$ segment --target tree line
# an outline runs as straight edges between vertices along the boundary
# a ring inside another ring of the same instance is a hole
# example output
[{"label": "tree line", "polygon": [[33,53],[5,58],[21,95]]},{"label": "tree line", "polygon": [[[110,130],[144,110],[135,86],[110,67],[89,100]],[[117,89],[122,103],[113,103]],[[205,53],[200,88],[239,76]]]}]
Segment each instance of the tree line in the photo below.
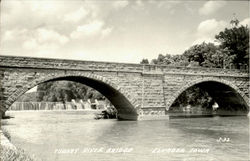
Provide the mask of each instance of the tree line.
[{"label": "tree line", "polygon": [[49,82],[38,85],[37,92],[37,98],[36,96],[37,101],[59,102],[68,102],[72,101],[72,99],[76,100],[83,99],[81,100],[93,99],[91,98],[98,99],[103,99],[103,96],[97,91],[83,84],[75,82],[69,81],[51,81],[53,82]]},{"label": "tree line", "polygon": [[169,65],[184,66],[197,66],[204,67],[223,68],[228,69],[233,67],[237,69],[244,68],[248,70],[247,65],[248,67],[249,61],[249,27],[247,26],[239,25],[239,21],[237,19],[230,22],[232,28],[225,28],[224,31],[219,32],[215,37],[216,42],[220,45],[216,45],[213,43],[207,43],[205,42],[191,46],[190,48],[186,50],[180,55],[163,54],[159,54],[157,58],[151,60],[151,62],[147,59],[142,59],[141,64]]},{"label": "tree line", "polygon": [[37,90],[36,92],[28,93],[25,94],[18,99],[18,101],[23,102],[41,102],[43,101],[48,102],[71,102],[73,98],[76,101],[82,100],[85,101],[89,99],[96,99],[100,100],[105,98],[102,94],[92,88],[80,83],[69,81],[53,81],[49,82],[43,83],[37,86]]},{"label": "tree line", "polygon": [[[198,67],[217,68],[232,69],[230,68],[240,69],[244,69],[248,71],[249,63],[249,27],[247,26],[239,25],[239,21],[236,19],[230,21],[231,28],[226,28],[222,31],[215,35],[215,39],[218,44],[210,43],[202,42],[204,43],[194,45],[185,51],[180,55],[163,54],[159,54],[157,58],[150,61],[150,63],[148,59],[142,59],[141,64],[165,65],[184,66],[190,67],[194,66]],[[180,110],[176,107],[183,107],[189,105],[196,106],[200,106],[203,108],[211,108],[215,101],[208,93],[197,86],[193,86],[182,93],[175,101],[172,106],[176,110]]]}]

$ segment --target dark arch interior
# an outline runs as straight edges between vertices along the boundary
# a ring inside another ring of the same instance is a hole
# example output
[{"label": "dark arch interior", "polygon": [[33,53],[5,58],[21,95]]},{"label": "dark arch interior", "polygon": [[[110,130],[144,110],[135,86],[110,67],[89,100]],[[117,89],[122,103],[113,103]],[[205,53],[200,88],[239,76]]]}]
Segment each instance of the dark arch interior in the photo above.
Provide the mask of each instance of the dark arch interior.
[{"label": "dark arch interior", "polygon": [[114,106],[117,109],[118,113],[118,119],[123,120],[123,119],[128,120],[136,120],[137,118],[137,113],[135,109],[125,96],[116,89],[115,89],[109,85],[101,81],[92,79],[91,78],[74,76],[70,76],[68,77],[64,77],[56,78],[45,82],[55,81],[59,81],[64,80],[69,81],[73,81],[75,82],[84,84],[96,90],[106,97]]},{"label": "dark arch interior", "polygon": [[232,88],[227,85],[221,83],[215,82],[205,82],[198,84],[199,87],[207,91],[212,98],[217,102],[219,106],[226,110],[241,111],[248,111],[248,106],[244,100],[241,96],[236,90]]},{"label": "dark arch interior", "polygon": [[[193,87],[197,87],[201,89],[203,91],[207,92],[207,93],[211,98],[212,96],[213,101],[210,101],[214,103],[215,101],[218,105],[218,109],[216,109],[216,113],[222,115],[247,115],[249,109],[247,104],[240,94],[234,89],[231,87],[222,83],[217,82],[213,81],[207,81],[196,84],[188,89],[187,90]],[[212,108],[212,104],[209,104],[210,108]],[[175,107],[171,106],[171,108],[173,108]],[[180,98],[178,96],[178,98],[176,100]],[[175,100],[175,102],[174,105],[176,102]]]}]

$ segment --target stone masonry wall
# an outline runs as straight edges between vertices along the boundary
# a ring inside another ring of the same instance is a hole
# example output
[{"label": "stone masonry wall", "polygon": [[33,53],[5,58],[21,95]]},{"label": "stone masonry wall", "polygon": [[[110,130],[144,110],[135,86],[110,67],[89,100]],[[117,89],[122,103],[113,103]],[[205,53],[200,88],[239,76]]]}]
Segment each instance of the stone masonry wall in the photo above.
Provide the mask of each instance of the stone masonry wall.
[{"label": "stone masonry wall", "polygon": [[5,66],[10,67],[38,68],[43,69],[58,69],[62,70],[64,69],[68,71],[71,70],[99,71],[104,72],[104,71],[123,72],[127,72],[131,73],[132,72],[154,74],[160,73],[161,74],[168,74],[166,73],[172,74],[176,73],[183,74],[192,74],[197,75],[195,74],[203,75],[208,76],[206,75],[223,76],[248,76],[249,74],[248,72],[240,70],[232,70],[217,68],[211,68],[189,67],[163,66],[157,65],[146,65],[138,64],[120,63],[106,62],[84,61],[75,60],[55,59],[38,58],[26,57],[4,56],[0,56],[0,66],[3,67]]},{"label": "stone masonry wall", "polygon": [[187,89],[192,86],[203,82],[210,81],[221,83],[227,85],[237,91],[249,106],[249,78],[247,77],[229,77],[231,76],[226,77],[210,76],[196,75],[192,75],[172,74],[166,74],[164,77],[164,94],[166,107],[167,111],[169,108],[178,96]]},{"label": "stone masonry wall", "polygon": [[[1,94],[3,103],[5,103],[6,109],[10,105],[21,95],[27,91],[40,83],[53,79],[60,77],[71,76],[81,76],[91,78],[94,76],[97,79],[103,82],[112,86],[119,91],[124,94],[127,98],[129,100],[135,105],[140,103],[141,97],[141,90],[139,90],[141,85],[140,79],[141,75],[139,74],[134,74],[129,77],[127,73],[123,73],[123,75],[117,75],[117,73],[111,73],[113,72],[107,73],[99,73],[84,71],[67,71],[66,73],[62,70],[34,69],[16,68],[5,69],[1,68],[3,75],[2,83],[1,85],[3,90]],[[137,99],[138,95],[140,98]]]},{"label": "stone masonry wall", "polygon": [[151,114],[156,115],[164,115],[165,113],[165,105],[164,94],[163,83],[163,79],[162,75],[152,74],[144,74],[143,79],[143,86],[142,90],[143,92],[142,99],[143,99],[141,108],[142,108],[144,116],[145,115]]},{"label": "stone masonry wall", "polygon": [[249,103],[249,73],[245,71],[210,68],[190,68],[184,67],[162,66],[150,65],[132,64],[120,63],[102,62],[84,61],[55,59],[45,59],[26,57],[22,57],[0,56],[0,102],[1,110],[4,111],[21,95],[31,88],[43,82],[60,77],[71,76],[76,76],[90,78],[102,82],[109,85],[124,95],[136,109],[141,109],[140,112],[147,114],[151,114],[162,115],[171,105],[176,98],[185,90],[189,87],[198,83],[211,80],[223,83],[233,88]]}]

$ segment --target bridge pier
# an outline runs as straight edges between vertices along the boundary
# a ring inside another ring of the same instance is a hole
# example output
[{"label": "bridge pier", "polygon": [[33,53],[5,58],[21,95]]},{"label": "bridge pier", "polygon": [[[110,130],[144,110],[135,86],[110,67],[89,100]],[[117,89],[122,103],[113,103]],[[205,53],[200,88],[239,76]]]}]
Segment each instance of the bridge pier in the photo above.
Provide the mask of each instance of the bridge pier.
[{"label": "bridge pier", "polygon": [[148,120],[169,120],[169,115],[165,114],[167,115],[139,115],[138,118],[139,121]]},{"label": "bridge pier", "polygon": [[144,107],[140,109],[139,113],[138,120],[168,120],[169,118],[168,112],[167,114],[165,108],[166,107],[160,106],[162,107]]},{"label": "bridge pier", "polygon": [[119,112],[117,116],[118,120],[123,120],[136,121],[138,120],[138,115],[124,114],[119,114]]},{"label": "bridge pier", "polygon": [[0,108],[0,119],[4,118],[5,114],[5,111],[2,111]]}]

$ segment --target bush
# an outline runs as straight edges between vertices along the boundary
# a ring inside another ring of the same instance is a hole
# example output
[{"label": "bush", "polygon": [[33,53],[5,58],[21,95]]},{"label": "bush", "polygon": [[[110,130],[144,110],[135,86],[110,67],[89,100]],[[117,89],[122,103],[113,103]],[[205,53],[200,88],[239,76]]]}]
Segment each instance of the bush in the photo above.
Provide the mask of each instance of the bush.
[{"label": "bush", "polygon": [[[38,159],[33,156],[32,157],[26,153],[25,152],[25,151],[20,148],[16,147],[9,142],[11,138],[10,134],[6,129],[2,128],[2,131],[4,136],[0,136],[3,137],[7,137],[5,138],[1,138],[2,141],[0,143],[1,143],[0,148],[0,161],[38,161]],[[6,141],[3,141],[4,140]]]},{"label": "bush", "polygon": [[34,159],[33,159],[22,150],[23,149],[18,148],[14,148],[7,146],[1,145],[1,154],[0,158],[1,158],[0,160],[3,161],[34,161]]},{"label": "bush", "polygon": [[4,128],[2,128],[3,135],[9,140],[11,140],[11,137],[9,132]]}]

